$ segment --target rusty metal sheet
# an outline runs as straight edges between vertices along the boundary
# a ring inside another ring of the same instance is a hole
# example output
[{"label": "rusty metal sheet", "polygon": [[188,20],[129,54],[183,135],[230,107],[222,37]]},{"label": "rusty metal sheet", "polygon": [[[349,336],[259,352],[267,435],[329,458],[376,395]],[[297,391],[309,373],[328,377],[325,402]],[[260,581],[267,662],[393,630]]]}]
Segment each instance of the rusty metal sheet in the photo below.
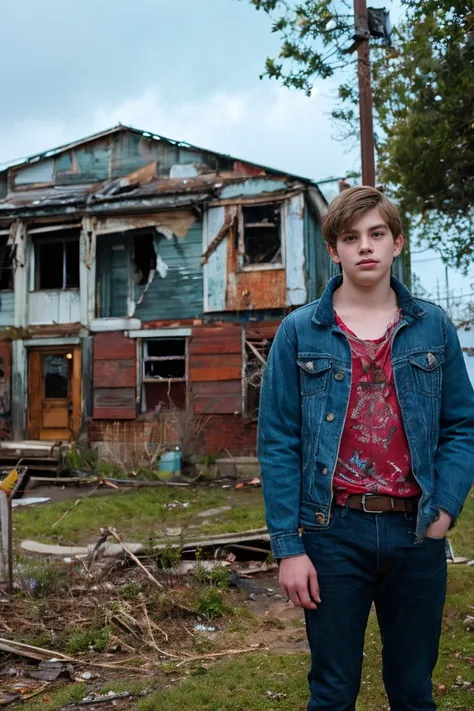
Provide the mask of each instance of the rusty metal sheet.
[{"label": "rusty metal sheet", "polygon": [[228,240],[228,262],[227,269],[228,273],[226,303],[227,310],[244,310],[278,308],[284,308],[286,304],[286,273],[284,268],[249,271],[237,271],[237,248],[234,240]]}]

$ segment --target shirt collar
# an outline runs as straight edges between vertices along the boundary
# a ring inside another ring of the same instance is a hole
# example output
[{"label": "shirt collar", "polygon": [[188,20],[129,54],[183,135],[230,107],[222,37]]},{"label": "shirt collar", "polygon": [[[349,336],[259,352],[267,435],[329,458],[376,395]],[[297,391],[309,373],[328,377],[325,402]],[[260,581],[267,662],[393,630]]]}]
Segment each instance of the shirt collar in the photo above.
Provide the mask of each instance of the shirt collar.
[{"label": "shirt collar", "polygon": [[[319,325],[334,325],[335,321],[333,303],[333,295],[336,289],[340,287],[342,283],[342,275],[337,275],[329,281],[321,297],[313,315],[312,320]],[[390,283],[397,296],[398,303],[403,315],[409,314],[415,318],[420,318],[426,314],[413,297],[410,292],[397,278],[392,275]]]}]

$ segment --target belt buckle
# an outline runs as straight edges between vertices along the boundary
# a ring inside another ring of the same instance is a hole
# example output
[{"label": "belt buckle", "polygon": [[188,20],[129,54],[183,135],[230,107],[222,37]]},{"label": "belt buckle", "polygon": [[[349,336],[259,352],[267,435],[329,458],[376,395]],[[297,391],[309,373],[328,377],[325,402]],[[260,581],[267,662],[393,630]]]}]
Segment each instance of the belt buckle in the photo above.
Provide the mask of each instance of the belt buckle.
[{"label": "belt buckle", "polygon": [[382,510],[368,510],[366,507],[366,499],[369,498],[376,496],[377,495],[371,494],[362,494],[361,498],[362,508],[364,512],[369,513],[381,514],[385,512]]}]

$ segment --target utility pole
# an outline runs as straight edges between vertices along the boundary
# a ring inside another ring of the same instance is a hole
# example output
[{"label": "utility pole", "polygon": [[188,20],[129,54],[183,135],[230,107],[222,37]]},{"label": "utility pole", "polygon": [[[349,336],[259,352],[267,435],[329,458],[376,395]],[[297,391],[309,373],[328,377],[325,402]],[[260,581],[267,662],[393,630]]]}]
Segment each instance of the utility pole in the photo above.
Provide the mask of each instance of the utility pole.
[{"label": "utility pole", "polygon": [[371,78],[369,39],[370,35],[366,0],[354,0],[355,28],[355,39],[357,43],[360,120],[361,147],[362,169],[362,181],[363,185],[375,187],[375,167],[373,121],[373,110]]}]

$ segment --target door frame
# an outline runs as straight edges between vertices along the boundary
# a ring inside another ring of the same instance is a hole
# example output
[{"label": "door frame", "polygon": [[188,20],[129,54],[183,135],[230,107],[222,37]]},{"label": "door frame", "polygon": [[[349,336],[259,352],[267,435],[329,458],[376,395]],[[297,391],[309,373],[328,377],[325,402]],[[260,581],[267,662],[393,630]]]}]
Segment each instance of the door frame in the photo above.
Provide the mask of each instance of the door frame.
[{"label": "door frame", "polygon": [[[73,344],[60,344],[53,346],[29,346],[27,350],[28,356],[27,362],[28,374],[27,405],[27,439],[41,440],[41,402],[43,398],[43,375],[34,371],[35,366],[31,354],[36,353],[43,355],[51,355],[72,352],[71,387],[71,398],[72,408],[70,441],[74,439],[78,434],[81,428],[82,418],[82,350],[81,345]],[[41,385],[41,391],[34,392],[33,387],[38,378]]]}]

